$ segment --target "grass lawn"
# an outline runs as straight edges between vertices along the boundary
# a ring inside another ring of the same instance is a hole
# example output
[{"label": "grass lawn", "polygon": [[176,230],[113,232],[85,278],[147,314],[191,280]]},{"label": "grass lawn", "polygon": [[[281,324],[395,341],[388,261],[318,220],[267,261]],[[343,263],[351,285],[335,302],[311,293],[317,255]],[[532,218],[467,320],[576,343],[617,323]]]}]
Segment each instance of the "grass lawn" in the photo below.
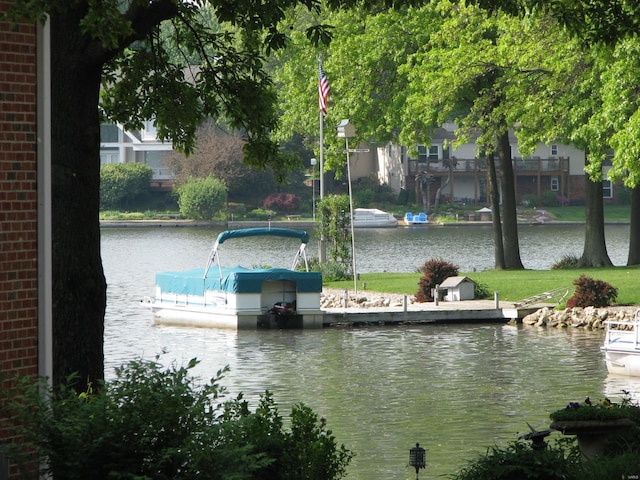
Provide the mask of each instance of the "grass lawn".
[{"label": "grass lawn", "polygon": [[[554,270],[519,270],[515,271],[507,270],[490,270],[479,272],[461,272],[460,275],[465,275],[486,288],[490,292],[498,292],[501,299],[507,301],[518,301],[546,291],[560,287],[570,287],[570,296],[574,287],[572,282],[582,274],[600,280],[606,281],[618,290],[617,305],[640,305],[640,266],[633,267],[624,267]],[[358,289],[380,292],[400,293],[413,295],[417,292],[420,273],[372,273],[370,274],[361,274],[358,284]],[[353,290],[353,281],[343,281],[339,282],[325,282],[326,287]]]}]

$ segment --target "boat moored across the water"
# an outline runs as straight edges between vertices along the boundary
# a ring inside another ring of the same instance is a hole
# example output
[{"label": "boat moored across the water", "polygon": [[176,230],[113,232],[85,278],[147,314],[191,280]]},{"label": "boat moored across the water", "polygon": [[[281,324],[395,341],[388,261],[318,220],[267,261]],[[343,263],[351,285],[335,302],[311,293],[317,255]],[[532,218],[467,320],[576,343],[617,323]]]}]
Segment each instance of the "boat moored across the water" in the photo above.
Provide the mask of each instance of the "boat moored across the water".
[{"label": "boat moored across the water", "polygon": [[425,225],[429,224],[427,216],[425,212],[421,212],[415,215],[411,212],[406,212],[403,218],[404,224],[409,226],[420,225]]},{"label": "boat moored across the water", "polygon": [[[322,328],[323,316],[320,307],[320,297],[322,290],[322,273],[308,271],[305,248],[310,236],[306,231],[281,228],[251,228],[225,231],[219,234],[209,255],[206,267],[176,272],[161,272],[156,274],[155,298],[146,298],[145,302],[152,309],[155,323],[162,324],[240,329],[271,328]],[[218,249],[225,241],[256,236],[273,236],[300,239],[300,247],[290,268],[248,268],[240,265],[224,268],[220,265]],[[296,267],[302,260],[306,271],[297,271]]]},{"label": "boat moored across the water", "polygon": [[353,228],[393,228],[398,226],[398,221],[393,214],[374,208],[357,208],[353,210]]},{"label": "boat moored across the water", "polygon": [[605,322],[606,330],[604,344],[602,348],[609,373],[631,376],[640,376],[640,308],[635,313],[632,321],[609,320]]}]

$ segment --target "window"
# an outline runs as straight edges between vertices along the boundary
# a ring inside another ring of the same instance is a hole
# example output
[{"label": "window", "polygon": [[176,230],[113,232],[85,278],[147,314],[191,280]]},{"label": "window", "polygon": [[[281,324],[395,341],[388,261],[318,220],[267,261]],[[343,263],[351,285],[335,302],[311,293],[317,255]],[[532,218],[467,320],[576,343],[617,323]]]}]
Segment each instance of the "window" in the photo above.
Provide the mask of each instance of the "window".
[{"label": "window", "polygon": [[427,146],[423,145],[418,146],[419,163],[425,163],[429,161],[438,160],[439,158],[439,145],[433,145]]},{"label": "window", "polygon": [[558,191],[559,189],[559,180],[558,176],[552,176],[550,180],[551,181],[550,188],[551,191]]},{"label": "window", "polygon": [[552,144],[550,149],[550,153],[552,157],[558,156],[558,145],[556,144]]},{"label": "window", "polygon": [[116,125],[110,124],[102,124],[100,128],[100,139],[102,143],[118,143],[119,139],[119,129]]},{"label": "window", "polygon": [[605,179],[602,182],[603,194],[603,198],[613,198],[613,186],[611,180]]},{"label": "window", "polygon": [[142,132],[143,140],[156,140],[157,138],[157,130],[155,124],[156,123],[152,120],[153,121],[145,121],[143,122],[144,128]]},{"label": "window", "polygon": [[100,154],[100,158],[101,164],[107,164],[118,163],[120,162],[119,153],[118,149],[101,149]]}]

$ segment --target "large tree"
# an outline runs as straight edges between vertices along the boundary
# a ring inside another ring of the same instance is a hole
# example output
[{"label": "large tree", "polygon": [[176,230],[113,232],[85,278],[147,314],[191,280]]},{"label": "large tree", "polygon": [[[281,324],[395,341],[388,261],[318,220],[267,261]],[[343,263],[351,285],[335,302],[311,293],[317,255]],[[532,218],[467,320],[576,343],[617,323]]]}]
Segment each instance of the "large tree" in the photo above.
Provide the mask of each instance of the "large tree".
[{"label": "large tree", "polygon": [[[118,121],[129,129],[140,128],[145,120],[155,119],[158,135],[187,152],[193,149],[197,126],[207,117],[222,119],[231,127],[242,132],[246,140],[244,147],[245,161],[256,166],[269,166],[279,175],[291,167],[291,157],[279,157],[277,145],[268,136],[276,125],[275,96],[271,82],[263,70],[264,53],[283,47],[288,26],[280,23],[289,7],[300,4],[314,12],[321,7],[313,0],[266,1],[258,4],[249,1],[109,0],[98,2],[86,0],[42,0],[37,2],[16,2],[10,15],[17,18],[49,21],[51,40],[51,125],[53,273],[53,382],[59,383],[72,372],[78,372],[78,389],[104,376],[103,340],[106,286],[100,255],[99,206],[99,128],[102,120]],[[312,24],[307,31],[310,39],[320,39],[323,28]],[[178,62],[175,47],[183,52],[183,59],[199,58],[199,65],[193,68],[188,61]],[[168,23],[170,35],[161,35],[159,25]],[[216,22],[201,18],[205,9],[216,18]]]},{"label": "large tree", "polygon": [[[615,153],[611,161],[613,166],[612,179],[625,178],[625,184],[633,189],[630,219],[629,265],[640,263],[640,231],[640,202],[638,189],[640,185],[640,168],[637,127],[638,122],[637,93],[638,85],[637,76],[630,73],[640,61],[637,50],[632,47],[638,44],[638,33],[640,33],[640,3],[621,0],[585,0],[565,1],[543,0],[474,0],[479,4],[490,9],[507,11],[514,15],[527,16],[530,12],[549,13],[586,46],[595,47],[614,46],[618,52],[631,46],[632,50],[613,59],[612,71],[617,69],[616,64],[629,62],[631,68],[622,72],[619,77],[613,76],[605,80],[603,110],[613,107],[618,112],[612,116],[606,115],[599,118],[596,130],[607,131],[609,135],[607,140]],[[598,182],[601,178],[603,155],[591,157],[586,169],[592,173],[591,179]],[[607,106],[607,97],[614,101]],[[599,245],[600,250],[607,249],[603,245]]]}]

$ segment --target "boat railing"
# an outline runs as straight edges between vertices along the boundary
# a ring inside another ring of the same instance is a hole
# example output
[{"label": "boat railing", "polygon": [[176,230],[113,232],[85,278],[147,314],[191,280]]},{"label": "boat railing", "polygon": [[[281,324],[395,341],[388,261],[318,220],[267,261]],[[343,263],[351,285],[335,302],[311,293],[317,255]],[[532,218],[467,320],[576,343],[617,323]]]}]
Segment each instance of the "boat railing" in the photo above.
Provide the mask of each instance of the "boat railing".
[{"label": "boat railing", "polygon": [[627,346],[631,346],[636,349],[640,348],[640,308],[635,313],[633,318],[631,321],[619,320],[608,320],[604,322],[606,327],[605,345],[624,344]]}]

